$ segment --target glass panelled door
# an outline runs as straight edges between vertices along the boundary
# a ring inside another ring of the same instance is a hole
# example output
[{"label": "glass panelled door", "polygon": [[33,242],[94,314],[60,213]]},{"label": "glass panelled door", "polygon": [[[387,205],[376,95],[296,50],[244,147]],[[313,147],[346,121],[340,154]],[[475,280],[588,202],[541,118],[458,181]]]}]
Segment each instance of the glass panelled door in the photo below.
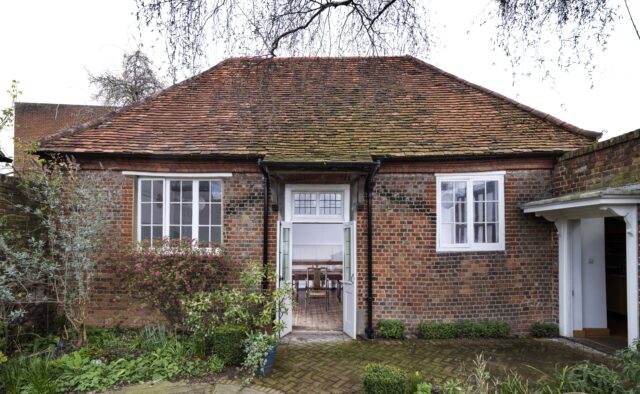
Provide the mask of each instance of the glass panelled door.
[{"label": "glass panelled door", "polygon": [[[278,287],[280,287],[282,283],[292,283],[292,273],[291,269],[292,253],[292,226],[290,222],[286,222],[278,221],[277,260],[277,277]],[[292,305],[292,299],[290,298],[286,301],[287,313],[277,317],[284,323],[285,328],[282,335],[286,335],[292,331],[293,316]]]},{"label": "glass panelled door", "polygon": [[356,338],[356,285],[356,226],[355,221],[344,223],[343,233],[344,231],[343,266],[343,331],[352,338]]}]

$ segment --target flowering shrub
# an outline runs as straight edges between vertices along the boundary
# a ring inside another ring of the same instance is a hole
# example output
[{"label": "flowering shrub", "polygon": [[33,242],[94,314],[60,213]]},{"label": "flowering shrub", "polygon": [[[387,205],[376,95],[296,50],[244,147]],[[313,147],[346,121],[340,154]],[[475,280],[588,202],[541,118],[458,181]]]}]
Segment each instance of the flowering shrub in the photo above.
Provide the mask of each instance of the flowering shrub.
[{"label": "flowering shrub", "polygon": [[124,251],[119,258],[116,264],[117,270],[121,275],[123,283],[131,295],[141,299],[147,304],[158,309],[173,326],[182,324],[184,315],[181,299],[190,297],[199,292],[211,291],[220,285],[216,275],[225,258],[224,254],[219,248],[214,250],[194,247],[190,241],[184,240],[180,241],[164,239],[153,244],[146,243],[138,244]]}]

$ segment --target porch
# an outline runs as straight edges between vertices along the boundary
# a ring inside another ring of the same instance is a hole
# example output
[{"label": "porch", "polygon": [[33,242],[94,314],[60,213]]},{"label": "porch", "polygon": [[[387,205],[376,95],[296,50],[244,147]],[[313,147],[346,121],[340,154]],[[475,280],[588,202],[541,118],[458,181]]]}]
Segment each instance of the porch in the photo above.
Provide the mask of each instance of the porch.
[{"label": "porch", "polygon": [[640,183],[624,186],[569,194],[554,198],[530,202],[523,206],[524,213],[532,213],[554,222],[558,231],[559,319],[560,335],[573,338],[597,348],[614,348],[632,344],[639,335],[638,316],[638,205],[640,201]]}]

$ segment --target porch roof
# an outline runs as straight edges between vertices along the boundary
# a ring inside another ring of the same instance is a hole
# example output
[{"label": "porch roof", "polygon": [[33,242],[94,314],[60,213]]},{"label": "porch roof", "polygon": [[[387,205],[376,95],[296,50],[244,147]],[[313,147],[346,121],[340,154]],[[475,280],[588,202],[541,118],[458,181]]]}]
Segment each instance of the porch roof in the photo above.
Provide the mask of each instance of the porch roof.
[{"label": "porch roof", "polygon": [[525,213],[534,213],[538,216],[543,216],[549,218],[556,217],[571,218],[576,218],[594,216],[608,216],[608,210],[614,206],[640,204],[640,184],[631,184],[621,186],[571,193],[552,198],[538,200],[525,203],[521,207]]}]

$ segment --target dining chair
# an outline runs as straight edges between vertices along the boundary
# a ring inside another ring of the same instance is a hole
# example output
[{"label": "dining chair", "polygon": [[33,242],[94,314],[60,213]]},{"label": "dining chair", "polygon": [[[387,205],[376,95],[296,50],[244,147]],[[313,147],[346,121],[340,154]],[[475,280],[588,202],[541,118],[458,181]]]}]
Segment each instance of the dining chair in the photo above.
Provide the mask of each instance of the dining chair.
[{"label": "dining chair", "polygon": [[[305,299],[305,313],[308,309],[308,304],[311,299],[325,299],[326,310],[328,311],[329,307],[329,296],[330,290],[328,286],[327,268],[323,267],[321,268],[307,268],[307,283]],[[312,285],[308,286],[311,281]]]}]

